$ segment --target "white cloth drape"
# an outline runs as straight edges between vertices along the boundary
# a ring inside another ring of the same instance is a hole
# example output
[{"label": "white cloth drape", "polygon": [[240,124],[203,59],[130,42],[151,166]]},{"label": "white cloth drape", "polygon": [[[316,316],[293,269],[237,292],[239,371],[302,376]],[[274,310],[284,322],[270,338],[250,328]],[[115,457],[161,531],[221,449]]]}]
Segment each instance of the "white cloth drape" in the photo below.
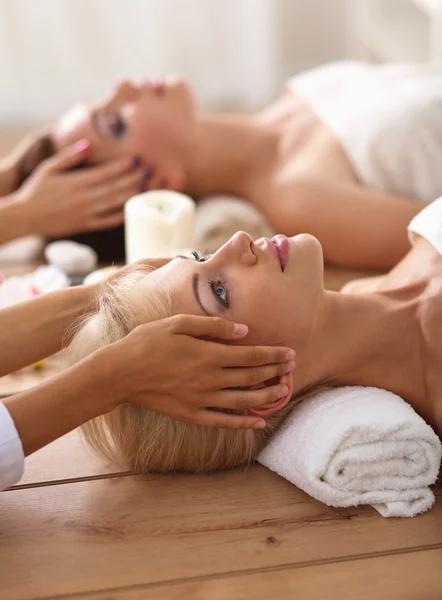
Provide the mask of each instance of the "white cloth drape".
[{"label": "white cloth drape", "polygon": [[284,79],[295,72],[319,62],[339,58],[343,51],[343,0],[195,0],[0,0],[0,122],[34,121],[53,117],[77,101],[102,95],[119,77],[142,78],[173,72],[180,72],[192,83],[202,104],[206,106],[224,105],[257,107],[273,98]]}]

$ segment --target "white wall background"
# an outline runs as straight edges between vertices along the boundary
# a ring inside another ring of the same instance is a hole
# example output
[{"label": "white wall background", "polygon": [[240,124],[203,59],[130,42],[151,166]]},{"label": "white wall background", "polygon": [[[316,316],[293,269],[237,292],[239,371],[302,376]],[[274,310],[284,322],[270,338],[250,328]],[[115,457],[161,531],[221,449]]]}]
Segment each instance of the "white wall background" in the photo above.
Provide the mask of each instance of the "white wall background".
[{"label": "white wall background", "polygon": [[119,77],[142,78],[178,71],[191,81],[202,104],[206,106],[237,105],[257,107],[274,97],[283,82],[289,75],[322,62],[341,58],[345,52],[344,31],[345,0],[0,0],[0,122],[10,124],[34,122],[52,118],[77,101],[103,94]]}]

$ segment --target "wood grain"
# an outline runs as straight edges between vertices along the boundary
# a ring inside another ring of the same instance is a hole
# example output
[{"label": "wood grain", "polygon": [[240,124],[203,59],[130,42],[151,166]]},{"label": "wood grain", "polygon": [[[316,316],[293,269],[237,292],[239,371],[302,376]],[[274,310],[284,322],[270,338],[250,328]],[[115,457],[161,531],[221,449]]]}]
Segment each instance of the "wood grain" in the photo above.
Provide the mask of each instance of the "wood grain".
[{"label": "wood grain", "polygon": [[4,492],[0,500],[0,562],[2,573],[2,599],[17,600],[137,585],[158,584],[172,580],[223,575],[243,571],[348,559],[355,557],[403,551],[422,546],[442,544],[442,502],[438,501],[432,511],[412,519],[382,519],[370,506],[337,510],[315,501],[286,481],[260,466],[255,466],[247,472],[236,471],[205,477],[182,475],[143,477],[131,476]]},{"label": "wood grain", "polygon": [[[338,510],[323,505],[258,464],[246,472],[235,471],[207,477],[180,475],[161,477],[124,476],[115,465],[106,465],[86,448],[77,432],[72,432],[27,459],[26,474],[19,485],[0,495],[0,600],[25,600],[48,598],[88,600],[245,600],[306,598],[313,600],[439,600],[442,596],[442,486],[436,486],[437,503],[431,511],[412,519],[384,519],[369,506]],[[51,361],[42,372],[26,371],[0,380],[0,397],[31,387],[64,367]],[[371,275],[363,272],[326,268],[324,278],[325,288],[337,290],[350,280]],[[16,128],[0,134],[0,155],[10,149],[29,128]],[[0,264],[0,270],[10,274],[30,271],[36,264],[20,264]]]},{"label": "wood grain", "polygon": [[[312,600],[440,600],[442,579],[441,573],[442,557],[442,548],[422,550],[395,555],[386,555],[325,564],[317,563],[307,566],[287,567],[252,573],[247,573],[190,582],[180,582],[162,585],[143,586],[122,590],[109,589],[103,592],[76,596],[78,600],[182,600],[190,599],[195,600],[269,600],[307,599]],[[73,596],[67,596],[65,600],[69,600]]]},{"label": "wood grain", "polygon": [[13,488],[18,489],[26,487],[51,483],[60,483],[76,479],[83,479],[107,475],[114,476],[123,470],[116,465],[105,462],[100,458],[88,447],[79,430],[75,430],[52,443],[27,458],[25,472],[20,482]]}]

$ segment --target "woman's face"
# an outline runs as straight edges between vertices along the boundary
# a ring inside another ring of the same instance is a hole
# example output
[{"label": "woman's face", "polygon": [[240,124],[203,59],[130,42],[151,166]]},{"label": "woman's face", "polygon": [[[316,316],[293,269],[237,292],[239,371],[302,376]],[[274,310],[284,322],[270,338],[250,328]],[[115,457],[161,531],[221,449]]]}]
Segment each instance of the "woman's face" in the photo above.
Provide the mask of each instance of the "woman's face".
[{"label": "woman's face", "polygon": [[173,314],[186,314],[222,316],[234,322],[247,324],[250,332],[243,343],[248,344],[285,345],[294,347],[298,353],[309,340],[324,290],[323,283],[323,258],[321,245],[312,235],[304,234],[289,238],[288,261],[283,270],[274,242],[264,237],[254,242],[250,236],[243,232],[238,232],[223,246],[205,262],[177,257],[165,266],[146,276],[142,282],[141,286],[158,286],[170,292]]},{"label": "woman's face", "polygon": [[77,105],[58,120],[53,129],[53,138],[57,150],[83,139],[88,139],[91,145],[90,162],[97,163],[125,155],[139,156],[147,166],[170,165],[183,164],[195,141],[197,126],[195,103],[189,86],[178,76],[171,76],[161,82],[150,80],[140,84],[124,81],[117,84],[110,94],[101,100]]}]

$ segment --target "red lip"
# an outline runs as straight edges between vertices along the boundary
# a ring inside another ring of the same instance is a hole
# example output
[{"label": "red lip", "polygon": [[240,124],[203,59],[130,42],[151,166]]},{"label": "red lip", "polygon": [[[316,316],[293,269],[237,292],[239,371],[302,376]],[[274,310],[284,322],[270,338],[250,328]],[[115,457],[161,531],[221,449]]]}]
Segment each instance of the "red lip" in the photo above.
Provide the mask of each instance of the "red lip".
[{"label": "red lip", "polygon": [[161,97],[165,95],[167,87],[165,82],[163,81],[165,80],[157,79],[150,79],[145,82],[147,86],[151,88],[154,93],[158,96]]},{"label": "red lip", "polygon": [[274,236],[271,241],[276,248],[278,253],[279,261],[281,265],[281,269],[283,273],[289,261],[290,253],[290,243],[287,237],[281,234],[277,234],[279,235]]},{"label": "red lip", "polygon": [[273,241],[266,238],[268,250],[269,251],[280,266],[282,271],[282,265],[278,249],[276,245]]}]

